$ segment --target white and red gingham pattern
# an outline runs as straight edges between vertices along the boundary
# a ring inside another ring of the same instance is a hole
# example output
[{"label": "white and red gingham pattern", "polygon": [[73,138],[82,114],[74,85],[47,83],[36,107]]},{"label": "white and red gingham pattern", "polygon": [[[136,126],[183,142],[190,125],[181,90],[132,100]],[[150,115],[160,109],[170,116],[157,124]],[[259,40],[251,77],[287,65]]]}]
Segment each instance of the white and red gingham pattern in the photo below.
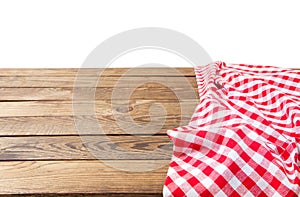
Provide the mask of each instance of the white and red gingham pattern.
[{"label": "white and red gingham pattern", "polygon": [[300,196],[300,145],[300,72],[298,71],[266,66],[235,64],[226,64],[222,62],[216,62],[206,66],[195,68],[196,77],[200,96],[200,101],[191,120],[189,125],[170,130],[168,134],[174,143],[174,151],[163,190],[164,196],[264,196],[268,197],[275,196]]}]

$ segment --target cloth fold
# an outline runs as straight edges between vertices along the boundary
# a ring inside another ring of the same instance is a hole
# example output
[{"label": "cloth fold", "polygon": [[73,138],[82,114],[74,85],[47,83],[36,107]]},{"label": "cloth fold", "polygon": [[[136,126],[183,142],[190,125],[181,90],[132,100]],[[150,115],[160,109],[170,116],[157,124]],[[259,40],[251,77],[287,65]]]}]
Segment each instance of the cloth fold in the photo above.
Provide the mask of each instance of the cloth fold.
[{"label": "cloth fold", "polygon": [[164,196],[278,196],[300,196],[300,190],[300,75],[300,71],[269,66],[237,64],[227,64],[223,62],[215,62],[206,66],[195,67],[195,71],[199,94],[199,103],[188,125],[170,130],[167,132],[174,144],[174,149],[163,192]]}]

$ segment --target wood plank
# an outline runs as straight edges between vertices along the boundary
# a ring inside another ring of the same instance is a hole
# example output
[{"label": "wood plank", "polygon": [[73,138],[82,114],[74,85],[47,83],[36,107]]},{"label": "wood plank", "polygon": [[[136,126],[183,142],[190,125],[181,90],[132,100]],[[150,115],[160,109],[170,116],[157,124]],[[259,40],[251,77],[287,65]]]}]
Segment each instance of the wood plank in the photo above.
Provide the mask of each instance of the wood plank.
[{"label": "wood plank", "polygon": [[[49,135],[79,135],[74,121],[74,117],[70,116],[54,116],[32,117],[0,117],[0,136],[8,136]],[[136,128],[131,121],[128,121],[126,129],[120,127],[114,120],[106,117],[99,117],[98,120],[100,122],[103,132],[108,135],[114,134],[116,135],[125,134],[129,134],[127,133],[133,134],[152,135],[153,133],[148,130],[155,131],[159,134],[165,134],[167,130],[177,127],[181,125],[187,125],[190,118],[181,120],[180,116],[173,116],[172,118],[168,118],[162,126],[157,122],[153,122],[149,128],[149,130],[141,128]],[[86,129],[85,134],[88,135],[95,135],[100,134],[99,129],[93,122],[93,118],[89,116],[77,116],[76,119],[77,120],[84,123]],[[144,120],[145,121],[139,120],[134,121],[141,124],[147,122],[149,118],[145,117]],[[122,123],[126,123],[125,121]]]},{"label": "wood plank", "polygon": [[[125,121],[127,120],[126,114],[134,120],[140,120],[149,117],[149,110],[151,106],[152,108],[152,117],[160,119],[166,117],[172,118],[175,116],[181,115],[184,117],[190,117],[194,110],[198,102],[197,100],[190,100],[177,102],[165,100],[158,101],[154,100],[134,100],[126,101],[118,100],[113,104],[109,101],[95,101],[95,111],[97,116],[111,118],[116,117]],[[26,102],[0,102],[0,117],[41,116],[70,116],[74,115],[73,108],[74,107],[76,115],[89,116],[94,114],[88,110],[92,104],[87,102],[79,102],[65,101],[30,101]],[[152,107],[161,105],[164,108],[159,107]],[[164,109],[166,112],[161,111]]]},{"label": "wood plank", "polygon": [[[87,103],[83,102],[78,104],[79,108],[78,113],[73,117],[72,101],[42,101],[20,102],[0,102],[0,135],[78,135],[74,120],[79,124],[84,124],[84,134],[100,134],[98,126],[98,122],[101,126],[105,134],[153,134],[153,132],[164,133],[169,129],[182,125],[186,125],[190,119],[198,102],[192,100],[177,102],[167,101],[163,101],[158,102],[153,100],[131,100],[128,106],[127,101],[118,101],[117,105],[112,107],[109,101],[96,101],[96,109],[97,117],[94,117],[91,113],[86,111]],[[151,114],[149,111],[150,107],[156,103],[161,104],[165,112],[160,108],[152,108]],[[95,125],[95,120],[98,121]],[[147,130],[145,127],[148,125]]]},{"label": "wood plank", "polygon": [[[16,162],[0,162],[0,173],[1,177],[0,182],[0,194],[16,194],[21,193],[25,194],[42,193],[147,193],[161,193],[167,170],[167,166],[150,172],[139,172],[135,173],[118,170],[98,161],[26,161]],[[117,161],[112,161],[112,163],[119,166],[121,168],[125,165],[134,169],[144,169],[148,167],[150,168],[158,162],[155,160],[145,161],[141,160]]]},{"label": "wood plank", "polygon": [[[170,160],[172,153],[172,144],[170,140],[167,136],[81,136],[83,137],[75,136],[55,136],[51,137],[47,136],[40,137],[0,137],[0,161],[16,161],[20,160],[24,161],[29,160],[93,160],[97,159],[106,160]],[[89,150],[93,151],[96,156],[92,154]]]},{"label": "wood plank", "polygon": [[50,77],[59,76],[66,76],[73,77],[77,75],[80,70],[80,75],[85,76],[97,76],[100,74],[103,76],[122,76],[126,73],[126,76],[180,76],[195,76],[193,68],[108,68],[104,69],[100,68],[81,68],[79,71],[79,68],[49,68],[51,69],[43,68],[33,68],[35,69],[27,68],[21,68],[23,69],[15,68],[0,68],[0,76],[28,76],[33,77],[42,76],[42,77],[46,76]]},{"label": "wood plank", "polygon": [[[26,101],[26,100],[33,101],[49,100],[54,101],[59,101],[72,100],[73,98],[74,88],[0,88],[0,101],[17,101],[21,100]],[[193,99],[198,98],[197,88],[192,89],[186,88],[177,88],[171,89],[163,86],[154,88],[148,88],[143,86],[135,89],[129,88],[122,88],[121,92],[132,92],[130,99],[158,100],[178,100],[176,94],[183,95],[185,99]],[[96,93],[94,97],[97,100],[108,100],[113,99],[126,100],[123,94],[113,94],[114,88],[97,88]],[[93,90],[92,88],[78,88],[77,91],[83,96],[77,99],[89,99],[89,96]]]},{"label": "wood plank", "polygon": [[19,77],[13,76],[11,77],[0,77],[0,88],[7,88],[12,87],[16,88],[33,87],[48,87],[52,88],[63,87],[74,87],[74,83],[76,82],[76,87],[107,87],[121,88],[138,87],[143,85],[146,87],[159,87],[163,84],[170,88],[177,88],[181,87],[186,88],[197,88],[195,77],[168,77],[164,76],[160,77],[127,77],[100,77],[102,78],[94,77],[82,77],[78,78],[74,77],[49,77],[45,76],[41,77],[27,76],[21,76]]},{"label": "wood plank", "polygon": [[115,193],[97,194],[91,194],[89,193],[85,194],[79,193],[81,194],[75,193],[77,194],[72,193],[66,194],[56,194],[50,193],[48,194],[18,194],[4,195],[7,197],[162,197],[162,194],[153,194],[155,193],[150,194],[146,194],[130,193]]},{"label": "wood plank", "polygon": [[[79,108],[75,117],[76,123],[84,126],[84,130],[80,130],[80,134],[101,134],[97,125],[101,125],[104,133],[115,134],[136,134],[141,133],[151,135],[157,132],[165,133],[165,128],[171,129],[178,126],[179,123],[184,124],[188,123],[197,103],[190,100],[185,102],[181,102],[181,106],[177,102],[163,101],[162,102],[142,100],[133,101],[128,105],[123,101],[119,101],[118,105],[111,108],[110,104],[104,101],[96,102],[96,109],[97,117],[93,116],[92,112],[86,112],[85,109],[91,104],[83,103],[78,104]],[[69,133],[78,134],[75,126],[74,119],[67,118],[67,123],[64,118],[60,120],[61,117],[69,117],[73,116],[72,101],[66,101],[58,102],[56,101],[36,101],[32,102],[0,102],[0,135],[10,134],[17,135],[35,134],[48,135],[50,131],[61,134]],[[150,106],[156,103],[162,104],[163,108],[154,107],[149,114]],[[43,121],[39,122],[42,117],[46,117]],[[49,117],[58,117],[55,119],[47,118]],[[73,129],[71,130],[62,130],[64,129]]]}]

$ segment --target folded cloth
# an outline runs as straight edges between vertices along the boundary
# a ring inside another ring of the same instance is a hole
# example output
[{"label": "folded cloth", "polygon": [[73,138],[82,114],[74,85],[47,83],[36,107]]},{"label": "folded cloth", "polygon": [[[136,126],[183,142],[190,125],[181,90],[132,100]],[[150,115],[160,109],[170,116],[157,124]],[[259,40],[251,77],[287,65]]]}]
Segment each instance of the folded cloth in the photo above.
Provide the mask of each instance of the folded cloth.
[{"label": "folded cloth", "polygon": [[174,143],[173,156],[169,168],[163,191],[164,196],[267,196],[300,196],[300,153],[300,72],[292,69],[284,69],[268,66],[236,64],[226,64],[222,62],[217,62],[204,66],[195,68],[196,77],[200,99],[189,125],[169,130],[168,134]]}]

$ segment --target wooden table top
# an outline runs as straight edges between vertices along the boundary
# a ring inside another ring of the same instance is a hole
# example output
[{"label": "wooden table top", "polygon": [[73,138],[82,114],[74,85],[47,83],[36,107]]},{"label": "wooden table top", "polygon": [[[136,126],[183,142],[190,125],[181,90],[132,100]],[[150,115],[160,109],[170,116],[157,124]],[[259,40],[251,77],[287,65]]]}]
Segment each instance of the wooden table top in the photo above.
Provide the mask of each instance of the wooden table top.
[{"label": "wooden table top", "polygon": [[[119,68],[103,69],[81,69],[78,77],[78,69],[0,69],[0,194],[24,194],[28,195],[39,194],[60,194],[64,196],[78,194],[94,194],[100,196],[160,196],[166,175],[168,166],[172,153],[172,145],[165,131],[188,123],[197,103],[197,87],[193,68],[177,68],[176,70],[167,68],[137,68],[133,69]],[[90,106],[90,94],[95,91],[94,98],[95,114],[85,110]],[[103,129],[103,134],[92,124],[94,116]],[[76,99],[78,109],[74,115],[74,98],[75,92],[79,95]],[[83,122],[84,133],[77,131]],[[153,166],[161,163],[159,167],[149,171]],[[93,87],[89,81],[98,80]],[[153,104],[160,104],[160,108],[153,108]],[[129,98],[125,96],[127,92],[132,93]],[[120,149],[125,150],[127,154],[121,154]],[[75,87],[74,81],[80,81]],[[161,113],[163,107],[165,114]]]}]

